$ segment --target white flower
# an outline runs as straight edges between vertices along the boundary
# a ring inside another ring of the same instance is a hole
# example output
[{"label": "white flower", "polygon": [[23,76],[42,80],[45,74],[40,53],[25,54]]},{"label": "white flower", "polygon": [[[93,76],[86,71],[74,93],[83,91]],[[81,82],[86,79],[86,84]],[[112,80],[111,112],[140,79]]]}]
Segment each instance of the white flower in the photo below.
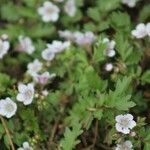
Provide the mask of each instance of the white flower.
[{"label": "white flower", "polygon": [[49,80],[56,76],[53,72],[53,74],[49,74],[49,72],[44,72],[44,73],[40,75],[40,74],[35,75],[34,78],[36,82],[43,85],[47,84]]},{"label": "white flower", "polygon": [[133,137],[135,137],[136,136],[136,132],[132,132],[129,134]]},{"label": "white flower", "polygon": [[42,63],[37,59],[35,59],[31,64],[30,62],[27,66],[27,70],[28,68],[27,72],[32,76],[37,73],[42,69]]},{"label": "white flower", "polygon": [[23,102],[24,105],[28,105],[32,103],[34,96],[34,87],[32,83],[27,84],[27,85],[20,83],[18,86],[18,90],[19,92],[17,96],[17,100],[21,102]]},{"label": "white flower", "polygon": [[106,44],[107,48],[106,47],[105,55],[109,57],[114,57],[116,53],[114,49],[115,47],[115,43],[116,45],[115,41],[111,40],[111,42],[108,38],[104,38],[102,42]]},{"label": "white flower", "polygon": [[1,37],[2,40],[8,40],[8,38],[9,38],[7,34],[2,34]]},{"label": "white flower", "polygon": [[70,42],[69,41],[63,42],[54,40],[52,43],[53,44],[47,44],[47,46],[53,53],[57,53],[61,52],[66,49],[70,46]]},{"label": "white flower", "polygon": [[117,144],[117,146],[115,150],[134,150],[132,149],[133,147],[133,146],[131,142],[131,141],[128,140],[128,141],[123,142],[125,143]]},{"label": "white flower", "polygon": [[68,30],[64,30],[66,31],[58,31],[60,37],[70,41],[73,41],[74,40],[74,36],[72,32]]},{"label": "white flower", "polygon": [[148,36],[150,36],[150,23],[147,23],[146,26],[146,31]]},{"label": "white flower", "polygon": [[19,36],[19,44],[17,48],[18,51],[22,52],[26,52],[26,53],[31,55],[35,50],[35,48],[33,44],[32,43],[31,39],[28,37]]},{"label": "white flower", "polygon": [[33,149],[29,144],[28,142],[24,142],[23,145],[24,146],[17,149],[18,150],[33,150]]},{"label": "white flower", "polygon": [[16,103],[12,101],[8,96],[6,99],[1,99],[0,102],[0,115],[4,116],[8,118],[10,118],[14,115],[15,115],[17,108],[17,107]]},{"label": "white flower", "polygon": [[131,35],[139,39],[142,38],[144,38],[147,34],[146,27],[144,23],[141,23],[137,25],[135,30],[132,30],[131,34],[133,34]]},{"label": "white flower", "polygon": [[42,55],[43,59],[44,59],[48,61],[50,61],[54,59],[56,53],[62,52],[64,50],[70,46],[70,42],[68,41],[65,42],[57,41],[56,40],[51,43],[53,44],[47,44],[47,48],[42,52]]},{"label": "white flower", "polygon": [[48,94],[49,94],[47,90],[43,90],[42,93],[43,96],[48,96]]},{"label": "white flower", "polygon": [[68,0],[65,5],[64,8],[65,12],[71,17],[73,17],[74,16],[76,12],[76,8],[75,1],[73,0]]},{"label": "white flower", "polygon": [[2,59],[5,54],[7,54],[8,51],[10,47],[10,43],[8,41],[4,41],[0,39],[0,59]]},{"label": "white flower", "polygon": [[126,6],[133,8],[131,7],[135,7],[136,3],[137,0],[122,0],[122,3],[126,5],[128,5]]},{"label": "white flower", "polygon": [[59,8],[51,2],[47,1],[45,1],[43,5],[43,6],[38,8],[38,13],[42,16],[42,20],[45,22],[50,22],[50,21],[54,22],[58,20],[59,16],[59,12],[60,12]]},{"label": "white flower", "polygon": [[46,49],[42,52],[42,58],[45,60],[50,61],[54,59],[55,55],[55,53],[51,51],[52,50],[48,48]]},{"label": "white flower", "polygon": [[130,129],[134,128],[136,126],[136,122],[133,120],[133,116],[130,114],[126,114],[124,115],[120,115],[116,116],[115,121],[116,119],[116,123],[117,122],[115,126],[116,126],[116,130],[119,132],[126,134],[129,134],[130,133]]},{"label": "white flower", "polygon": [[109,63],[105,64],[105,70],[109,72],[112,71],[113,67],[113,64],[112,63]]},{"label": "white flower", "polygon": [[88,31],[88,32],[85,33],[77,32],[74,33],[75,42],[79,45],[84,46],[90,45],[94,42],[96,38],[93,32]]}]

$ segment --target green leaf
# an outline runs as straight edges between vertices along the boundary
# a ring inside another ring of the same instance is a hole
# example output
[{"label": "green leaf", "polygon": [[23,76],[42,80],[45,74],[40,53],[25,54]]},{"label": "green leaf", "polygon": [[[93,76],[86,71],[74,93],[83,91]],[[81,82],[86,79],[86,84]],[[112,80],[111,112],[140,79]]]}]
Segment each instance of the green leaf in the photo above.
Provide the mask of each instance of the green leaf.
[{"label": "green leaf", "polygon": [[142,84],[149,83],[150,83],[150,70],[146,70],[148,71],[145,71],[141,77]]},{"label": "green leaf", "polygon": [[100,19],[100,13],[97,7],[95,8],[89,8],[87,12],[88,16],[94,20],[95,21],[99,21]]},{"label": "green leaf", "polygon": [[93,22],[89,22],[85,24],[84,25],[84,29],[87,31],[93,31],[93,32],[97,30],[97,24],[96,26]]},{"label": "green leaf", "polygon": [[133,48],[130,44],[128,40],[124,37],[123,33],[117,33],[115,36],[116,45],[116,49],[119,54],[124,62],[126,62],[130,64],[131,62],[130,61],[130,57],[132,53],[135,55],[135,52],[133,52]]},{"label": "green leaf", "polygon": [[142,150],[150,150],[150,143],[145,143],[144,145],[144,149]]},{"label": "green leaf", "polygon": [[78,143],[80,143],[79,139],[78,141],[77,138],[83,131],[81,129],[81,125],[80,124],[76,122],[72,128],[73,129],[71,129],[67,127],[66,128],[64,135],[64,139],[62,139],[61,144],[61,148],[62,146],[63,150],[73,150]]},{"label": "green leaf", "polygon": [[27,32],[30,37],[35,38],[48,37],[54,33],[55,32],[55,28],[52,24],[46,25],[48,24],[42,25],[44,24],[38,24],[34,26],[30,28],[31,29],[27,31],[29,32]]},{"label": "green leaf", "polygon": [[5,130],[2,124],[0,124],[0,140],[5,132]]},{"label": "green leaf", "polygon": [[97,63],[98,62],[100,62],[105,60],[104,50],[106,49],[106,44],[102,43],[102,42],[101,38],[96,44],[94,48],[93,61]]},{"label": "green leaf", "polygon": [[103,115],[103,110],[98,110],[96,111],[95,111],[93,115],[95,115],[93,116],[99,120],[101,120],[101,119]]},{"label": "green leaf", "polygon": [[131,94],[131,89],[130,85],[131,79],[127,77],[125,77],[121,80],[117,80],[116,87],[115,86],[115,91],[110,91],[107,97],[106,101],[106,105],[110,107],[115,108],[118,110],[128,110],[130,108],[135,106],[135,103],[131,101],[130,102]]},{"label": "green leaf", "polygon": [[150,4],[145,5],[142,9],[141,11],[140,9],[140,13],[139,18],[140,22],[144,22],[148,19],[150,15],[150,10],[149,12],[150,8]]},{"label": "green leaf", "polygon": [[90,66],[86,68],[85,71],[86,76],[85,77],[89,88],[90,86],[91,89],[95,89],[95,90],[99,89],[100,91],[106,87],[105,85],[105,81],[101,80],[99,76],[95,71],[93,67]]},{"label": "green leaf", "polygon": [[131,22],[130,17],[127,13],[119,12],[113,12],[111,16],[110,17],[110,24],[114,29],[118,31],[119,30],[121,30],[121,32],[125,31],[126,33],[127,31],[130,32],[131,30]]},{"label": "green leaf", "polygon": [[12,81],[8,75],[3,73],[0,73],[0,92],[4,92],[5,91],[7,87],[11,85]]},{"label": "green leaf", "polygon": [[9,137],[6,135],[4,137],[4,141],[5,145],[9,150],[10,148]]},{"label": "green leaf", "polygon": [[112,10],[117,8],[118,6],[119,8],[120,0],[112,0],[114,1],[107,0],[103,1],[105,0],[97,0],[96,3],[97,1],[97,5],[101,12],[102,13],[112,11]]},{"label": "green leaf", "polygon": [[17,21],[20,17],[20,15],[19,15],[15,6],[16,5],[12,5],[14,4],[10,1],[10,2],[3,5],[2,5],[0,10],[2,19],[10,21]]}]

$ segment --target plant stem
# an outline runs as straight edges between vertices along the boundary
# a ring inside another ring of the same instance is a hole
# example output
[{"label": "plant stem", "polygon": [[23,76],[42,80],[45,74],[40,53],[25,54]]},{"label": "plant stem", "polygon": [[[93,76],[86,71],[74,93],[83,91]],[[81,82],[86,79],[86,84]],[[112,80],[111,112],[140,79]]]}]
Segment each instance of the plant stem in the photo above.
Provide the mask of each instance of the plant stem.
[{"label": "plant stem", "polygon": [[15,150],[15,148],[13,144],[13,143],[9,130],[7,126],[4,118],[0,115],[0,119],[5,130],[6,134],[8,137],[9,143],[10,145],[12,150]]},{"label": "plant stem", "polygon": [[98,130],[98,120],[96,120],[95,125],[94,135],[93,144],[93,148],[95,145],[97,140]]},{"label": "plant stem", "polygon": [[107,150],[112,150],[112,148],[105,145],[101,143],[99,143],[99,146],[104,149]]}]

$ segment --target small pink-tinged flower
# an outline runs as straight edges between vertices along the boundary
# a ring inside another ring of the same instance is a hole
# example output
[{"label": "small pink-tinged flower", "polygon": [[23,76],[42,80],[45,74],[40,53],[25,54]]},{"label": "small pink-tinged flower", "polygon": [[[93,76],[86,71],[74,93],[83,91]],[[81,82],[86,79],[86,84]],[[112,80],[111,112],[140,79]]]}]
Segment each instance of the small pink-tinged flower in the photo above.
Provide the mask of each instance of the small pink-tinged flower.
[{"label": "small pink-tinged flower", "polygon": [[47,44],[47,47],[54,53],[59,53],[63,51],[69,47],[70,46],[70,42],[68,41],[63,42],[55,40],[51,43],[53,44]]},{"label": "small pink-tinged flower", "polygon": [[40,75],[40,74],[35,75],[34,78],[36,82],[42,85],[43,85],[47,84],[49,80],[56,76],[53,72],[53,74],[49,74],[49,72],[44,72],[44,73]]},{"label": "small pink-tinged flower", "polygon": [[30,74],[32,76],[33,76],[37,73],[42,69],[42,63],[37,59],[35,59],[35,60],[27,65],[27,70],[28,68],[27,73]]},{"label": "small pink-tinged flower", "polygon": [[65,5],[64,8],[65,12],[71,17],[75,16],[76,10],[75,0],[68,0]]},{"label": "small pink-tinged flower", "polygon": [[93,32],[88,31],[88,32],[85,33],[77,32],[74,33],[74,38],[76,43],[81,46],[85,46],[92,45],[93,42],[95,41],[96,37]]},{"label": "small pink-tinged flower", "polygon": [[111,72],[113,69],[114,68],[112,63],[106,63],[105,66],[105,70],[109,72]]},{"label": "small pink-tinged flower", "polygon": [[70,46],[70,42],[69,41],[63,42],[55,40],[50,44],[47,44],[47,47],[42,53],[43,60],[44,59],[48,61],[50,61],[54,59],[56,53],[59,53],[63,51],[69,47]]},{"label": "small pink-tinged flower", "polygon": [[53,22],[56,22],[57,21],[59,17],[59,13],[60,11],[58,7],[51,2],[47,1],[45,1],[42,7],[39,7],[38,10],[39,15],[43,16],[42,17],[42,20],[45,22],[51,22],[49,21]]},{"label": "small pink-tinged flower", "polygon": [[133,29],[131,33],[132,35],[133,36],[137,38],[137,39],[144,38],[146,35],[147,37],[147,34],[146,27],[144,23],[139,23],[141,24],[138,24],[134,30]]},{"label": "small pink-tinged flower", "polygon": [[35,51],[35,48],[33,44],[31,39],[29,37],[19,36],[19,43],[17,47],[17,51],[22,52],[24,52],[30,55]]},{"label": "small pink-tinged flower", "polygon": [[58,31],[58,33],[60,37],[65,39],[69,41],[73,41],[74,40],[74,36],[72,32],[68,30],[64,30],[66,31]]}]

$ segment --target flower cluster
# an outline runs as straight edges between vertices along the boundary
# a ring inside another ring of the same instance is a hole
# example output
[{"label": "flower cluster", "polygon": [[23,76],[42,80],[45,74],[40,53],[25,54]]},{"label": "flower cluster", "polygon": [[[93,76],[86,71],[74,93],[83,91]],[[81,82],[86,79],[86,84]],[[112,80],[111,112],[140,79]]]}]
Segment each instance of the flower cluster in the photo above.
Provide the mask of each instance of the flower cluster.
[{"label": "flower cluster", "polygon": [[[59,7],[51,2],[47,1],[46,0],[43,4],[43,6],[39,7],[38,10],[39,15],[43,16],[42,17],[42,20],[45,22],[55,22],[59,19],[59,15],[60,11]],[[71,17],[75,16],[76,10],[75,0],[69,0],[65,3],[64,7],[64,11]],[[63,0],[54,0],[57,2],[63,2]]]},{"label": "flower cluster", "polygon": [[131,33],[132,35],[132,36],[136,37],[138,39],[143,38],[147,36],[149,36],[150,38],[150,23],[147,23],[146,25],[143,23],[141,23],[137,25],[134,31],[133,29]]},{"label": "flower cluster", "polygon": [[116,44],[114,40],[111,40],[111,42],[108,38],[104,38],[102,42],[105,43],[107,48],[106,47],[105,55],[109,57],[114,57],[116,53],[114,49],[115,48],[115,44]]},{"label": "flower cluster", "polygon": [[[67,149],[68,144],[70,149],[75,149],[77,138],[81,136],[83,128],[91,130],[94,120],[98,128],[98,122],[101,118],[104,120],[110,116],[110,120],[102,125],[109,123],[108,125],[112,132],[105,131],[106,137],[102,136],[101,141],[116,150],[133,150],[134,147],[139,148],[136,144],[135,139],[144,135],[143,140],[148,138],[142,132],[138,134],[137,129],[143,126],[144,122],[139,116],[137,123],[132,114],[123,114],[117,115],[114,119],[114,115],[119,112],[128,111],[134,106],[136,101],[131,101],[129,95],[133,95],[134,100],[137,96],[132,93],[132,90],[128,91],[130,77],[139,79],[139,85],[144,75],[142,65],[138,68],[142,54],[140,53],[135,54],[134,50],[139,47],[140,49],[145,43],[146,53],[148,46],[144,40],[138,44],[135,40],[128,41],[133,37],[140,39],[146,37],[150,37],[150,23],[141,23],[136,26],[134,30],[129,30],[132,25],[132,16],[130,20],[129,13],[123,12],[124,8],[130,11],[134,11],[119,4],[121,3],[131,8],[135,7],[138,0],[123,0],[112,2],[99,0],[95,2],[79,0],[55,0],[40,2],[35,7],[36,0],[31,2],[24,0],[22,9],[19,14],[13,17],[7,16],[7,11],[15,4],[9,3],[1,9],[6,9],[6,18],[5,16],[5,10],[2,14],[2,23],[9,23],[5,30],[11,35],[3,34],[0,38],[0,59],[3,59],[0,66],[1,72],[2,88],[3,86],[3,73],[6,83],[0,101],[0,113],[1,117],[6,117],[4,120],[14,116],[19,109],[18,118],[13,118],[12,122],[21,126],[18,130],[10,128],[10,132],[15,133],[13,140],[15,146],[19,146],[18,150],[31,150],[35,149],[33,144],[37,144],[35,147],[46,149],[50,144],[46,141],[49,137],[44,134],[54,126],[48,123],[59,123],[57,128],[58,132],[53,137],[53,139],[59,139],[60,143],[56,141],[57,145],[50,143],[53,147],[57,146],[61,149]],[[62,117],[69,121],[69,125],[64,132],[63,140],[59,138],[62,134],[62,129],[64,121]],[[35,29],[32,34],[26,29],[25,25]],[[10,38],[17,39],[17,42],[12,40],[12,46],[10,51]],[[147,10],[142,6],[144,11],[139,15],[144,16]],[[100,146],[104,147],[103,144],[94,143],[96,148]],[[5,61],[3,57],[9,52],[11,52]],[[13,34],[18,28],[22,29],[14,35]],[[26,142],[24,138],[29,138],[31,143]],[[21,136],[17,134],[25,128]],[[8,14],[12,14],[15,9],[12,9]],[[15,71],[20,73],[16,78]],[[110,108],[109,113],[104,111]],[[35,15],[31,12],[33,7]],[[133,111],[136,115],[136,107]],[[11,119],[7,123],[11,125]],[[105,38],[101,39],[103,36],[111,38]],[[55,120],[57,114],[59,119]],[[42,125],[45,128],[42,132]],[[139,145],[145,146],[142,142]],[[29,10],[26,15],[25,10]],[[17,23],[17,28],[13,25]],[[61,64],[65,64],[60,69]],[[11,65],[16,66],[11,69]],[[55,72],[51,73],[50,69]],[[107,141],[108,137],[112,137]],[[23,4],[19,3],[20,7]],[[64,17],[60,18],[65,13]],[[58,76],[54,81],[56,75]],[[122,101],[118,98],[121,97]],[[91,114],[89,119],[89,113]],[[94,45],[97,40],[98,42]]]},{"label": "flower cluster", "polygon": [[[130,114],[126,114],[124,115],[120,115],[116,116],[115,121],[116,119],[116,123],[115,127],[116,125],[116,129],[119,133],[120,132],[124,134],[129,134],[131,129],[132,129],[136,126],[136,122],[133,120],[133,116]],[[124,143],[118,144],[117,145],[116,150],[132,150],[133,145],[132,145],[131,141],[125,141]]]},{"label": "flower cluster", "polygon": [[47,61],[49,61],[53,60],[56,54],[61,52],[68,48],[70,46],[70,42],[69,41],[63,42],[54,40],[52,43],[53,44],[47,44],[47,48],[43,50],[42,54],[42,58]]},{"label": "flower cluster", "polygon": [[59,36],[66,39],[67,40],[69,40],[76,43],[77,45],[82,46],[86,46],[84,47],[92,45],[93,43],[96,39],[96,37],[93,32],[89,31],[88,31],[84,33],[79,32],[77,31],[78,32],[73,32],[66,30],[64,31],[59,31]]}]

